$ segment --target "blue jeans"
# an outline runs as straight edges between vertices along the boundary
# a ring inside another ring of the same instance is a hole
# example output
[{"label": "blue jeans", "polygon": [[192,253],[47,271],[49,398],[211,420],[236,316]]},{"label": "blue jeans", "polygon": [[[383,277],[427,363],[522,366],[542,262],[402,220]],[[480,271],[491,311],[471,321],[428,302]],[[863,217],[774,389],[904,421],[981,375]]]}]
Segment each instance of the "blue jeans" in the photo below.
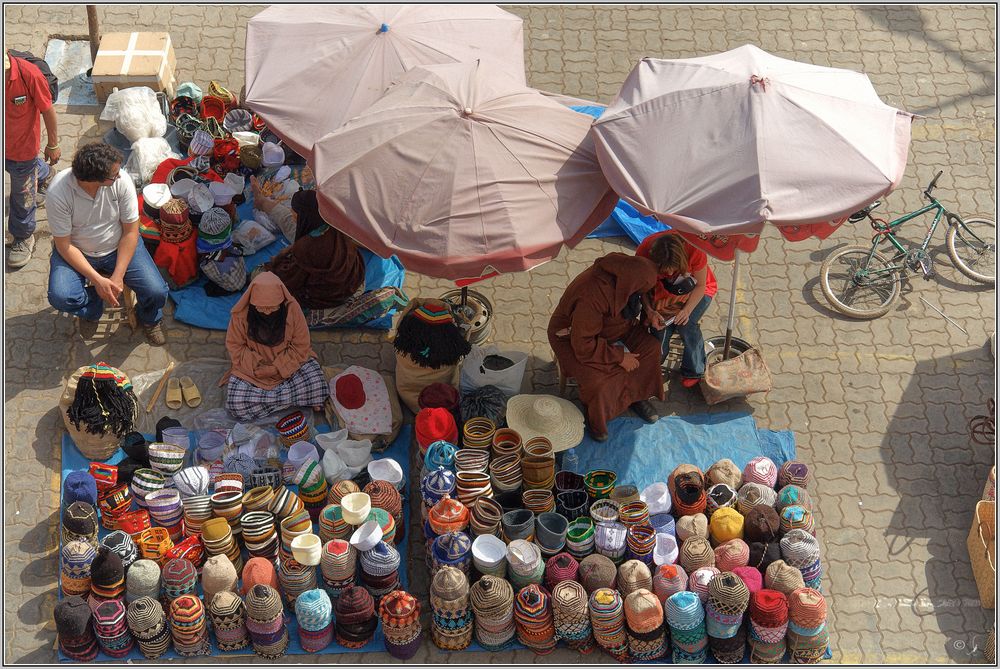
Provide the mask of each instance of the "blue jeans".
[{"label": "blue jeans", "polygon": [[[64,260],[57,250],[53,249],[50,261],[50,273],[48,291],[48,301],[53,308],[92,321],[99,320],[104,310],[104,304],[93,286],[86,286],[86,279]],[[168,294],[168,287],[141,240],[124,275],[124,283],[135,292],[137,320],[144,325],[154,325],[162,320],[162,310]],[[114,271],[117,255],[117,251],[100,258],[85,257],[99,273],[108,274]]]},{"label": "blue jeans", "polygon": [[36,228],[37,192],[37,183],[47,177],[51,168],[40,157],[24,161],[16,161],[5,159],[5,171],[10,174],[11,182],[8,216],[8,230],[16,242],[32,236]]},{"label": "blue jeans", "polygon": [[670,325],[659,331],[653,331],[661,341],[662,360],[669,354],[669,344],[671,336],[676,332],[680,335],[684,345],[681,368],[681,376],[685,378],[701,378],[705,370],[706,358],[703,335],[699,323],[701,317],[707,309],[713,298],[706,295],[701,300],[694,308],[687,323],[683,325]]}]

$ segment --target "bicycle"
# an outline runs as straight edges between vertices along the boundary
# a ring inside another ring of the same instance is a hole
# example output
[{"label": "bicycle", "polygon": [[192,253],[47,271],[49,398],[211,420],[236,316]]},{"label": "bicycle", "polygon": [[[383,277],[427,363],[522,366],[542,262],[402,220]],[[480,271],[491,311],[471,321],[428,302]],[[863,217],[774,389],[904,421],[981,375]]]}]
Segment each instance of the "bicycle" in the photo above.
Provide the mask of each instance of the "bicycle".
[{"label": "bicycle", "polygon": [[[849,220],[854,224],[867,219],[875,233],[870,247],[848,246],[831,255],[823,262],[820,273],[822,290],[833,309],[846,316],[861,319],[877,318],[887,313],[900,295],[900,284],[910,273],[921,272],[925,280],[934,276],[932,259],[928,253],[929,244],[941,220],[946,219],[949,227],[946,238],[949,257],[956,268],[972,280],[995,286],[996,270],[996,226],[995,221],[981,217],[964,218],[950,211],[933,196],[933,190],[944,171],[939,171],[924,191],[922,196],[930,202],[918,210],[904,215],[890,222],[871,215],[882,202],[877,201],[850,216]],[[908,250],[895,235],[902,224],[931,212],[935,212],[934,218],[921,244]],[[894,253],[891,258],[879,251],[879,245],[890,244]]]}]

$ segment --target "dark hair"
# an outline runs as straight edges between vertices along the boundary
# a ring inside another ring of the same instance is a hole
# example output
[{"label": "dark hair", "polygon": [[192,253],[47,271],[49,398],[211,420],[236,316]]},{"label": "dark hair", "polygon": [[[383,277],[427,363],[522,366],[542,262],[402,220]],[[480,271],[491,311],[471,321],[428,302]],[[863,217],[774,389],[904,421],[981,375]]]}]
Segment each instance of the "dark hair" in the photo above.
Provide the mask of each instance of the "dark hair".
[{"label": "dark hair", "polygon": [[116,164],[121,165],[124,161],[124,155],[115,148],[105,143],[99,142],[94,142],[85,145],[78,149],[72,160],[72,173],[79,181],[92,182],[99,182],[112,178],[112,169]]},{"label": "dark hair", "polygon": [[655,240],[650,250],[649,259],[655,263],[659,272],[668,271],[684,274],[688,271],[689,265],[686,243],[682,238],[675,234],[665,234]]}]

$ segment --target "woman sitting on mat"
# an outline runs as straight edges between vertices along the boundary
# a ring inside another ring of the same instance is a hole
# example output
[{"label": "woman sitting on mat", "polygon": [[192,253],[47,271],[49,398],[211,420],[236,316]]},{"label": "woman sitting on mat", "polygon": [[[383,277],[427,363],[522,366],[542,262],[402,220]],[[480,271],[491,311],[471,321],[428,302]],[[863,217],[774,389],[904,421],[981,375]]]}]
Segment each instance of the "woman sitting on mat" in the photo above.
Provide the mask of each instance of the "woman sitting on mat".
[{"label": "woman sitting on mat", "polygon": [[263,272],[254,279],[232,311],[226,338],[226,347],[233,366],[223,381],[228,379],[226,408],[238,420],[248,422],[295,406],[320,408],[329,394],[327,383],[310,341],[309,332],[301,307],[274,273]]},{"label": "woman sitting on mat", "polygon": [[593,438],[599,441],[607,439],[607,421],[631,408],[646,422],[654,422],[660,418],[648,398],[664,399],[659,342],[648,331],[648,324],[639,318],[643,313],[643,295],[652,289],[656,280],[656,268],[649,260],[620,253],[612,253],[599,259],[569,284],[548,324],[548,337],[563,375],[577,379],[580,397],[586,408],[589,429]]},{"label": "woman sitting on mat", "polygon": [[303,309],[325,309],[338,306],[365,287],[365,263],[355,242],[338,230],[327,224],[320,214],[316,190],[302,190],[291,196],[290,207],[264,195],[256,178],[252,176],[251,181],[255,208],[265,212],[274,224],[293,242],[291,246],[284,249],[262,267],[278,276]]},{"label": "woman sitting on mat", "polygon": [[[666,360],[672,335],[678,331],[684,345],[681,368],[682,385],[687,388],[695,387],[704,374],[706,361],[705,346],[699,322],[717,291],[715,277],[708,265],[707,255],[687,242],[672,230],[649,235],[638,247],[635,255],[651,259],[658,266],[658,277],[651,301],[645,301],[646,314],[661,342],[662,360]],[[674,319],[669,326],[664,324],[670,317]]]}]

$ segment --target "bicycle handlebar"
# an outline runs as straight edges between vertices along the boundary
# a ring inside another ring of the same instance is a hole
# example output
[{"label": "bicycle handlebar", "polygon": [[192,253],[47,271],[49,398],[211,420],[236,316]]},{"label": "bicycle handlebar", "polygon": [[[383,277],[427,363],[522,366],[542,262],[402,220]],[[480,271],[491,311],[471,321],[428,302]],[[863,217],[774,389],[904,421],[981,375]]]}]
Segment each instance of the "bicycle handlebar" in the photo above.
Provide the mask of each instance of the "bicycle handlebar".
[{"label": "bicycle handlebar", "polygon": [[932,191],[936,186],[937,182],[942,175],[943,174],[943,170],[937,173],[928,186],[924,192],[924,194],[929,200],[932,196]]}]

